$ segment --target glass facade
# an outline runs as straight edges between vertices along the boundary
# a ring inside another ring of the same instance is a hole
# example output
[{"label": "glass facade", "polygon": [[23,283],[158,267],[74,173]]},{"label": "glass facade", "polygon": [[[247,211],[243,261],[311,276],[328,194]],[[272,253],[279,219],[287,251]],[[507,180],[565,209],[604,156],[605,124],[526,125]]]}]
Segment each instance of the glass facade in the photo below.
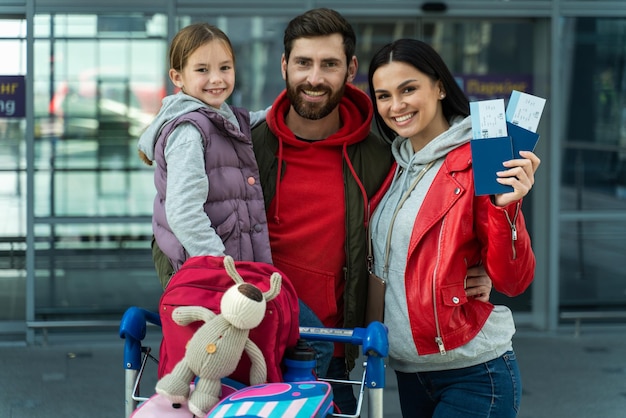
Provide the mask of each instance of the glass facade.
[{"label": "glass facade", "polygon": [[36,15],[34,23],[34,60],[48,65],[35,65],[34,78],[35,101],[34,106],[35,137],[34,142],[34,190],[35,256],[34,321],[119,318],[119,313],[134,303],[154,308],[160,290],[153,284],[153,270],[149,248],[151,233],[150,217],[153,197],[152,172],[138,160],[136,150],[137,137],[158,110],[161,98],[165,95],[164,83],[167,36],[166,16],[160,14],[145,15],[139,14]]},{"label": "glass facade", "polygon": [[[136,150],[137,138],[159,109],[162,98],[173,91],[167,73],[167,45],[177,30],[195,21],[207,21],[220,27],[231,37],[237,60],[237,85],[230,102],[253,110],[267,107],[285,86],[280,74],[283,29],[292,17],[310,7],[326,6],[320,2],[269,2],[261,9],[256,2],[239,1],[237,7],[190,0],[167,7],[169,1],[156,2],[147,13],[141,3],[124,5],[122,12],[105,2],[80,2],[71,11],[51,0],[20,14],[0,6],[0,50],[11,58],[0,60],[0,77],[19,75],[33,92],[26,100],[32,116],[9,117],[7,105],[0,101],[0,277],[4,284],[0,291],[0,336],[37,329],[51,321],[116,321],[130,304],[155,309],[161,293],[150,253],[152,201],[154,196],[153,169],[140,163]],[[538,258],[536,281],[525,294],[512,300],[494,292],[491,300],[511,305],[516,315],[539,328],[552,328],[558,321],[558,312],[567,309],[613,309],[626,306],[626,272],[618,263],[626,242],[626,123],[626,7],[613,3],[610,18],[584,1],[498,2],[479,10],[451,1],[445,15],[424,13],[411,2],[402,0],[356,6],[344,1],[335,7],[349,19],[358,35],[357,50],[360,65],[355,85],[367,90],[367,65],[376,50],[389,41],[403,37],[423,38],[440,52],[471,99],[507,98],[513,88],[549,99],[538,132],[542,135],[536,152],[543,158],[534,191],[525,199],[524,208]],[[572,10],[567,16],[554,14],[553,3]]]},{"label": "glass facade", "polygon": [[565,309],[624,309],[626,305],[626,270],[620,262],[626,243],[626,184],[626,19],[581,17],[564,20],[564,37],[567,47],[559,52],[569,64],[563,79],[566,97],[564,110],[564,140],[562,144],[560,201],[563,218],[560,239],[560,308]]},{"label": "glass facade", "polygon": [[26,20],[13,17],[3,19],[0,14],[0,49],[4,57],[0,62],[0,116],[0,169],[0,279],[4,285],[0,289],[0,304],[4,307],[0,311],[0,321],[24,319],[25,312],[24,305],[26,291],[25,246],[24,238],[26,230],[26,170],[27,162],[25,150],[26,126],[26,119],[24,115],[16,116],[15,109],[16,100],[9,94],[13,85],[12,77],[26,75]]}]

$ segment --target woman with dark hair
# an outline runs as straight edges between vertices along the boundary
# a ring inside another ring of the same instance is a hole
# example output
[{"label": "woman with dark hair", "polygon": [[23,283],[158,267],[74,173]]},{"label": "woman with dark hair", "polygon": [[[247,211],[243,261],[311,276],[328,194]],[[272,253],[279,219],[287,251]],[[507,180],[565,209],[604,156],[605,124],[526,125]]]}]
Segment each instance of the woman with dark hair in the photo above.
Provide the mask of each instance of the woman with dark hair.
[{"label": "woman with dark hair", "polygon": [[524,152],[505,163],[498,175],[498,183],[512,186],[513,192],[489,196],[475,196],[470,147],[471,131],[468,100],[438,53],[426,43],[410,39],[401,39],[384,46],[371,61],[368,78],[377,126],[384,137],[392,143],[392,150],[398,166],[394,180],[374,213],[371,226],[374,255],[374,272],[388,282],[385,297],[385,323],[389,330],[390,350],[389,363],[396,373],[402,412],[404,417],[516,417],[520,403],[521,381],[512,343],[515,327],[511,311],[505,306],[495,306],[484,299],[466,297],[466,266],[483,263],[495,289],[509,296],[519,295],[527,289],[534,277],[535,259],[521,209],[522,199],[534,185],[534,173],[541,162],[533,152]]}]

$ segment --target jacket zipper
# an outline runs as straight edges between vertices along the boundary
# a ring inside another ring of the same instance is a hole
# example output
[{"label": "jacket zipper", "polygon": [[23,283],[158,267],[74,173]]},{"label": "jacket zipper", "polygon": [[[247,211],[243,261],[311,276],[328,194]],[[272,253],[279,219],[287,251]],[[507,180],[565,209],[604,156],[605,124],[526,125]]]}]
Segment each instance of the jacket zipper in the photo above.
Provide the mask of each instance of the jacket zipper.
[{"label": "jacket zipper", "polygon": [[516,202],[516,208],[514,217],[512,222],[507,211],[503,210],[511,230],[511,234],[512,240],[511,238],[512,252],[512,259],[515,260],[516,258],[516,251],[515,242],[518,238],[517,235],[516,222],[520,208],[520,202]]},{"label": "jacket zipper", "polygon": [[437,305],[436,288],[436,278],[441,256],[441,243],[445,221],[445,216],[441,223],[440,231],[439,235],[437,251],[437,260],[434,272],[433,271],[432,290],[433,304],[435,325],[437,334],[435,338],[435,342],[439,349],[440,355],[446,355],[446,351],[442,336],[439,322]]}]

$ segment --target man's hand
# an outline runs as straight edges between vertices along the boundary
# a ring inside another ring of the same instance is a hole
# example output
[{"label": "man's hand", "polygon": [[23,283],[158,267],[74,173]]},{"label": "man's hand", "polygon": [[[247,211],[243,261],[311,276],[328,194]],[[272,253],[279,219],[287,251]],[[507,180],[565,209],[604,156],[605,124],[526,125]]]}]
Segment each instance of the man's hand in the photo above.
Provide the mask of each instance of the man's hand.
[{"label": "man's hand", "polygon": [[474,298],[482,302],[488,302],[492,288],[492,282],[488,275],[487,275],[483,265],[476,265],[478,266],[469,267],[466,274],[465,285],[466,296],[469,298]]}]

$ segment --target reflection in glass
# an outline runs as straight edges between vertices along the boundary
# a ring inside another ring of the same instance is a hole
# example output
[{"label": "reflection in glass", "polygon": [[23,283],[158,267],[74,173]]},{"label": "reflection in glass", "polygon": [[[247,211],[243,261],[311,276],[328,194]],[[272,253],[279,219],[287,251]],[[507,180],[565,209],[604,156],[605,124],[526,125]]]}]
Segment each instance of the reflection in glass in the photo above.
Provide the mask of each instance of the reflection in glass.
[{"label": "reflection in glass", "polygon": [[610,309],[617,305],[623,307],[626,302],[626,271],[623,266],[626,240],[626,222],[617,220],[603,222],[586,220],[583,212],[601,215],[603,211],[623,212],[626,208],[626,80],[626,39],[623,35],[626,28],[626,21],[622,19],[569,18],[563,22],[565,47],[560,52],[568,70],[563,81],[567,104],[563,144],[560,210],[569,213],[568,220],[561,223],[560,231],[560,302],[562,308]]},{"label": "reflection in glass", "polygon": [[617,19],[570,18],[564,27],[566,36],[572,47],[563,49],[564,58],[570,62],[571,75],[566,80],[565,89],[570,96],[568,103],[562,167],[562,209],[567,210],[626,209],[626,63],[624,59],[626,48],[626,38],[622,35],[626,27],[626,21]]},{"label": "reflection in glass", "polygon": [[[36,61],[53,62],[53,66],[35,65],[35,110],[36,122],[35,165],[38,171],[36,182],[44,188],[35,201],[36,216],[149,216],[151,212],[152,188],[151,169],[142,165],[136,155],[136,140],[158,110],[165,94],[166,60],[165,19],[159,15],[147,17],[139,15],[127,19],[123,16],[59,16],[53,16],[55,40],[35,40]],[[79,184],[90,187],[88,191],[75,187]],[[148,34],[155,36],[160,33],[162,38],[147,38]],[[140,179],[146,184],[139,184],[136,179]]]},{"label": "reflection in glass", "polygon": [[[25,240],[26,230],[26,124],[25,118],[0,118],[0,277],[2,284],[0,291],[0,321],[19,321],[25,318],[25,310],[23,304],[26,286]],[[2,54],[0,61],[0,75],[26,75],[26,21],[22,19],[0,19],[0,50]]]},{"label": "reflection in glass", "polygon": [[150,252],[152,203],[154,196],[153,169],[142,164],[137,157],[136,139],[158,110],[165,91],[167,40],[167,19],[162,15],[129,15],[40,15],[35,20],[34,110],[35,116],[34,162],[35,264],[35,316],[37,320],[62,319],[116,319],[127,306],[137,304],[153,309],[162,290],[155,274]]},{"label": "reflection in glass", "polygon": [[562,307],[584,307],[613,306],[626,304],[626,272],[622,261],[626,252],[626,222],[614,222],[569,221],[563,222],[561,230],[560,259],[560,299]]}]

